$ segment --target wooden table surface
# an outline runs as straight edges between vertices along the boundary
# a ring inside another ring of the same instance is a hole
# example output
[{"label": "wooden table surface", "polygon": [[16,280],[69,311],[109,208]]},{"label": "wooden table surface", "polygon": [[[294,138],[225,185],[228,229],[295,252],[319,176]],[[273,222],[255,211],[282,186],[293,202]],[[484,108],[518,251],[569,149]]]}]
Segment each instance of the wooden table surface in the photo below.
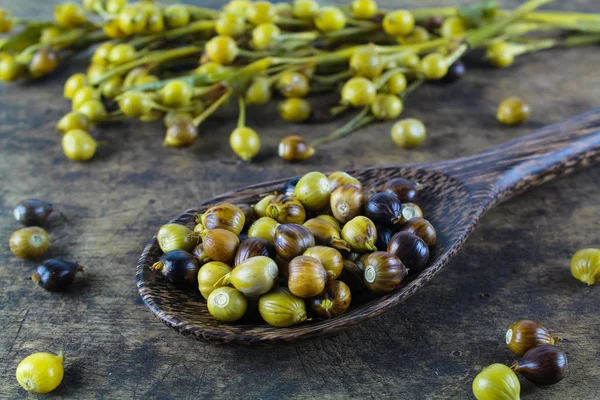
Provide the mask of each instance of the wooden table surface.
[{"label": "wooden table surface", "polygon": [[[275,156],[278,139],[293,132],[314,139],[339,125],[297,126],[278,121],[274,104],[249,113],[249,124],[261,134],[264,150],[256,161],[246,165],[238,162],[229,149],[227,136],[234,127],[233,114],[223,115],[202,126],[199,142],[188,150],[166,149],[161,146],[164,129],[161,124],[122,123],[93,130],[102,145],[92,163],[72,163],[64,157],[53,125],[71,106],[62,97],[62,83],[67,75],[83,67],[75,65],[55,76],[36,83],[0,86],[0,374],[1,398],[20,398],[26,396],[13,377],[19,360],[36,351],[66,352],[66,374],[62,385],[49,397],[74,399],[95,398],[117,399],[242,398],[262,399],[373,398],[471,398],[472,378],[484,367],[495,362],[510,364],[514,360],[504,344],[505,327],[514,320],[525,317],[540,320],[564,339],[560,346],[569,358],[569,375],[555,387],[539,388],[523,382],[523,399],[600,399],[600,289],[576,282],[569,270],[570,257],[578,248],[600,246],[600,166],[539,187],[503,204],[486,214],[458,257],[425,288],[393,311],[331,337],[287,345],[254,348],[208,345],[184,337],[162,325],[143,304],[134,285],[134,269],[143,246],[163,222],[204,199],[244,185],[308,172],[438,160],[475,153],[600,105],[599,47],[548,51],[519,59],[513,67],[503,70],[491,69],[472,56],[467,77],[452,86],[426,85],[410,98],[403,115],[424,120],[430,136],[423,147],[406,152],[391,145],[388,123],[375,126],[323,148],[305,163],[287,164]],[[57,211],[48,225],[52,245],[48,256],[77,261],[87,270],[67,294],[44,292],[28,279],[37,264],[14,258],[7,247],[10,234],[20,226],[12,218],[12,209],[19,200],[32,196],[53,202]],[[533,108],[531,120],[515,129],[498,125],[494,117],[497,104],[508,95],[521,95]],[[21,16],[50,17],[53,1],[2,0],[0,4]],[[596,0],[556,3],[564,9],[600,12]],[[414,1],[403,3],[422,6],[454,3],[450,1]]]}]

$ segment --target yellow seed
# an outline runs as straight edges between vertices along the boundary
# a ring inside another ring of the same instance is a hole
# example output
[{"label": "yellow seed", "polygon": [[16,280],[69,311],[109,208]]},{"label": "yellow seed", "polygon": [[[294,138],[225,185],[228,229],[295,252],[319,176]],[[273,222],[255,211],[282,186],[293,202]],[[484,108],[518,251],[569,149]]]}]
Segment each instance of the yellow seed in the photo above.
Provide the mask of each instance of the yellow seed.
[{"label": "yellow seed", "polygon": [[474,396],[479,400],[520,400],[520,383],[515,373],[508,367],[502,364],[492,364],[480,372],[473,381],[472,388]]},{"label": "yellow seed", "polygon": [[63,364],[64,360],[63,351],[56,356],[52,354],[43,352],[38,352],[27,357],[20,362],[16,370],[16,378],[20,385],[26,390],[32,393],[42,394],[51,392],[59,386],[62,381],[64,374]]},{"label": "yellow seed", "polygon": [[238,52],[238,48],[235,40],[230,37],[226,36],[216,36],[207,43],[205,47],[205,51],[209,59],[217,63],[226,65],[234,61],[236,57]]},{"label": "yellow seed", "polygon": [[523,123],[528,119],[531,111],[529,106],[523,99],[513,96],[502,101],[499,106],[497,112],[496,117],[499,122],[505,125],[514,125]]},{"label": "yellow seed", "polygon": [[575,278],[591,286],[597,283],[600,283],[600,249],[589,248],[577,251],[573,256],[571,260],[571,272]]},{"label": "yellow seed", "polygon": [[85,74],[78,73],[73,75],[68,78],[64,85],[64,90],[63,94],[66,99],[72,99],[77,91],[81,88],[87,85],[87,79]]},{"label": "yellow seed", "polygon": [[235,129],[231,134],[229,139],[232,150],[244,161],[249,161],[257,155],[260,149],[260,138],[256,132],[252,129],[247,127],[241,127]]},{"label": "yellow seed", "polygon": [[97,148],[97,143],[87,132],[79,129],[68,131],[63,137],[62,142],[62,147],[65,155],[70,159],[76,161],[89,161],[94,155]]}]

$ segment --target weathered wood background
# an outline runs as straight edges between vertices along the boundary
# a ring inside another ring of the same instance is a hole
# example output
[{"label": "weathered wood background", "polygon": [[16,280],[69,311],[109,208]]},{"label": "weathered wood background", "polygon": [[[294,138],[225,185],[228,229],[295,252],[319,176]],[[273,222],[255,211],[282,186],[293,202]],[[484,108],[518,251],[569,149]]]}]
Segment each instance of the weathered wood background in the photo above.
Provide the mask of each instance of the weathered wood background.
[{"label": "weathered wood background", "polygon": [[[87,164],[72,163],[63,156],[54,124],[71,106],[62,97],[62,83],[67,75],[83,67],[76,64],[58,75],[33,84],[0,85],[0,373],[0,398],[20,398],[26,396],[13,377],[19,360],[36,351],[66,351],[66,374],[62,385],[49,397],[77,399],[282,398],[307,399],[330,398],[470,398],[472,378],[486,365],[496,362],[509,364],[514,360],[504,345],[504,330],[511,321],[525,317],[541,320],[564,339],[560,346],[569,357],[569,375],[555,387],[537,388],[523,382],[523,399],[600,399],[600,291],[573,280],[569,268],[570,257],[578,248],[600,246],[600,167],[596,167],[535,189],[492,210],[481,222],[459,257],[418,294],[391,312],[332,337],[284,346],[253,348],[208,345],[180,336],[155,319],[141,302],[134,283],[135,264],[143,246],[162,223],[198,201],[243,185],[317,170],[329,170],[437,160],[474,153],[600,105],[600,48],[555,50],[525,57],[507,70],[492,70],[472,56],[467,77],[453,86],[427,85],[411,97],[402,115],[423,119],[430,134],[424,147],[405,152],[391,145],[388,123],[377,125],[321,149],[315,157],[301,164],[287,164],[275,156],[278,139],[293,132],[315,139],[338,125],[298,126],[279,122],[273,104],[250,113],[248,123],[261,134],[264,150],[259,158],[249,166],[237,162],[226,141],[235,123],[231,115],[224,115],[203,125],[200,141],[189,150],[164,149],[161,144],[164,130],[161,124],[114,124],[92,132],[102,143],[95,160]],[[16,259],[9,253],[8,238],[19,227],[12,217],[12,206],[27,196],[51,200],[57,209],[48,227],[52,242],[49,256],[78,261],[87,268],[85,274],[67,294],[52,294],[39,289],[28,279],[37,264]],[[494,117],[497,104],[508,95],[521,95],[532,107],[532,120],[517,128],[500,127]],[[1,0],[0,6],[11,9],[19,16],[51,17],[52,6],[59,1]],[[597,0],[556,2],[555,7],[571,10],[600,12]],[[408,7],[455,3],[449,0],[403,1]],[[218,0],[197,3],[220,5]],[[387,6],[400,4],[387,0]]]}]

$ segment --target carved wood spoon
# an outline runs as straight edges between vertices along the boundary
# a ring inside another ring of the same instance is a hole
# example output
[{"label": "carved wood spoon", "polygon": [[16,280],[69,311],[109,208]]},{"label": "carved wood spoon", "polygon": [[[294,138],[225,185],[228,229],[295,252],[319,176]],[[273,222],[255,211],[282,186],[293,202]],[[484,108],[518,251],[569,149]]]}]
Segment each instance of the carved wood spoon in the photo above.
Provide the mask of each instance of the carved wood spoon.
[{"label": "carved wood spoon", "polygon": [[[344,315],[328,320],[315,320],[287,328],[276,328],[263,324],[230,324],[217,321],[209,313],[198,291],[186,291],[170,285],[149,268],[162,254],[155,238],[151,239],[144,249],[137,266],[136,277],[137,286],[143,300],[153,313],[167,325],[183,334],[208,342],[235,342],[245,344],[267,342],[289,342],[336,332],[382,313],[411,296],[432,278],[459,250],[483,214],[494,205],[530,188],[600,161],[600,108],[543,129],[524,137],[472,156],[434,163],[363,169],[348,172],[360,180],[365,188],[380,187],[391,178],[402,177],[419,182],[422,186],[420,206],[437,231],[437,241],[428,268],[413,277],[397,290],[384,296],[353,299],[352,306]],[[194,214],[200,212],[208,205],[223,201],[252,204],[258,200],[260,195],[282,187],[286,179],[249,186],[208,200],[198,207],[188,210],[171,221],[194,227]]]}]

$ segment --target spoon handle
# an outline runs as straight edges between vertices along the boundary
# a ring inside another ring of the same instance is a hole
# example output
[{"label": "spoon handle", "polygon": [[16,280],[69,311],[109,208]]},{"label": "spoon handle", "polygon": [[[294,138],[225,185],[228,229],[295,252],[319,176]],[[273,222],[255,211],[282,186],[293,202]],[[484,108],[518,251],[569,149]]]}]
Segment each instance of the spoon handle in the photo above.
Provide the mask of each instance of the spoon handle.
[{"label": "spoon handle", "polygon": [[600,162],[600,109],[595,109],[553,125],[548,126],[530,134],[502,145],[474,155],[432,164],[429,167],[445,173],[466,184],[472,194],[481,200],[489,202],[490,206],[494,203],[503,201],[528,189],[558,177],[566,175],[584,167]]}]

